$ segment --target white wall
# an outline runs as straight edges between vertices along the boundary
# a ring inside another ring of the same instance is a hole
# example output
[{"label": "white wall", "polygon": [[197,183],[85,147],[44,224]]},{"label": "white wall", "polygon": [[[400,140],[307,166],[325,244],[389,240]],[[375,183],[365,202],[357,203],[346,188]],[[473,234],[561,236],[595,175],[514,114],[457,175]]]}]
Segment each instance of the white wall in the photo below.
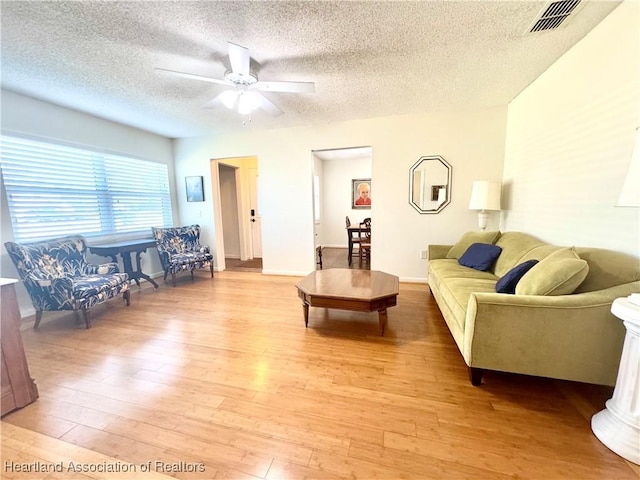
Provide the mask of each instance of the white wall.
[{"label": "white wall", "polygon": [[503,206],[509,206],[504,213],[504,230],[523,230],[555,244],[603,247],[640,255],[640,209],[614,207],[631,157],[635,130],[640,124],[640,14],[638,1],[627,0],[509,104],[504,178],[508,194]]},{"label": "white wall", "polygon": [[[209,158],[257,155],[260,165],[260,197],[263,231],[263,265],[265,273],[305,275],[315,268],[312,195],[313,150],[333,149],[339,146],[370,145],[373,151],[372,170],[374,202],[370,211],[375,223],[373,242],[372,268],[399,275],[402,279],[424,281],[426,277],[426,261],[419,258],[419,251],[432,243],[454,243],[465,231],[477,229],[477,215],[467,209],[472,182],[478,179],[500,179],[502,174],[507,106],[462,112],[436,113],[378,118],[304,127],[175,140],[175,164],[177,179],[189,175],[203,175],[209,168]],[[441,213],[434,215],[420,215],[409,204],[409,169],[422,155],[441,154],[452,166],[452,202]],[[197,208],[179,198],[180,222],[186,224],[195,219],[203,226],[203,240],[215,248],[216,233],[212,213],[208,213],[199,218]],[[213,212],[212,195],[205,195],[207,200],[204,212]],[[492,219],[489,228],[497,228],[497,219]],[[204,190],[212,191],[210,181]]]},{"label": "white wall", "polygon": [[[349,216],[351,223],[357,225],[366,217],[371,217],[371,209],[352,209],[352,179],[372,178],[372,158],[369,156],[361,158],[329,160],[323,161],[324,180],[321,199],[324,213],[322,218],[323,230],[321,245],[332,247],[342,247],[347,248],[348,244],[345,226],[345,217]],[[371,190],[372,204],[375,200],[376,182],[374,178]]]},{"label": "white wall", "polygon": [[[136,156],[148,160],[166,164],[168,168],[172,195],[175,199],[175,190],[172,143],[170,139],[119,124],[8,91],[1,90],[1,121],[3,133],[17,133],[44,139],[49,139]],[[14,239],[6,198],[6,193],[2,183],[0,201],[0,240],[3,244]],[[150,249],[142,258],[142,270],[151,275],[163,272],[155,249]],[[0,276],[4,277],[19,278],[17,273],[2,244],[0,258]],[[20,282],[17,289],[22,316],[30,315],[34,311],[25,289]],[[108,260],[103,257],[90,255],[89,261],[102,263]],[[177,206],[174,201],[173,210],[177,219]]]}]

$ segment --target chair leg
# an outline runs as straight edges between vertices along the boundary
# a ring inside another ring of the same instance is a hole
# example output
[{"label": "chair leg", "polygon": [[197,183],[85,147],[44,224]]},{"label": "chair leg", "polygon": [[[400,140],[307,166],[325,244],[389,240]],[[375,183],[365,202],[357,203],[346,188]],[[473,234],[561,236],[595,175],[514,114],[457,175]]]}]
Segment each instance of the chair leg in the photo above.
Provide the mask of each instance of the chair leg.
[{"label": "chair leg", "polygon": [[211,278],[214,278],[214,272],[213,263],[211,260],[210,264],[210,268]]},{"label": "chair leg", "polygon": [[172,272],[172,283],[173,287],[176,287],[176,276],[175,272]]},{"label": "chair leg", "polygon": [[191,275],[191,281],[195,280],[194,279],[194,272],[192,269],[190,273]]},{"label": "chair leg", "polygon": [[42,317],[43,311],[41,310],[36,310],[35,318],[34,329],[36,329],[39,327]]},{"label": "chair leg", "polygon": [[88,309],[82,308],[84,309],[81,309],[82,314],[86,327],[86,329],[89,329],[91,325],[90,322],[89,318],[89,314]]},{"label": "chair leg", "polygon": [[130,306],[130,290],[128,290],[123,293],[123,301],[125,301],[126,302],[126,306]]},{"label": "chair leg", "polygon": [[164,275],[164,279],[162,280],[166,281],[168,274],[168,270],[165,270]]}]

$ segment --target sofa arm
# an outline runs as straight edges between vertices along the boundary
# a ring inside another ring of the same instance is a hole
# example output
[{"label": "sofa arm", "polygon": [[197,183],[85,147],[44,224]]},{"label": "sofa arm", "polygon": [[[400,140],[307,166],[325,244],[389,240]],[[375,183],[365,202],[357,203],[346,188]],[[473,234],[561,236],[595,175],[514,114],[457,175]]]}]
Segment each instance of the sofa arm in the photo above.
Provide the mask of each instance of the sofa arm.
[{"label": "sofa arm", "polygon": [[599,291],[560,296],[544,296],[512,295],[492,293],[471,293],[468,304],[465,325],[463,355],[467,364],[471,367],[578,381],[606,385],[614,385],[626,328],[610,312],[612,300],[640,290],[640,282],[633,282]]},{"label": "sofa arm", "polygon": [[449,251],[452,247],[452,245],[428,245],[428,260],[439,259],[444,259]]}]

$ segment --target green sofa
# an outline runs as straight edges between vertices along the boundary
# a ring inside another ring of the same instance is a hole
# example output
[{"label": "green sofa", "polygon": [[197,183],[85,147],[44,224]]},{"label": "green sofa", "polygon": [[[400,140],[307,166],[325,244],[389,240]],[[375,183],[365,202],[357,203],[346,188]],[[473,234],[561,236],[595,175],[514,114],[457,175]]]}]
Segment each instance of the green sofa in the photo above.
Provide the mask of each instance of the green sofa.
[{"label": "green sofa", "polygon": [[[613,300],[640,291],[640,261],[633,256],[609,250],[594,248],[569,248],[550,245],[528,234],[519,232],[468,232],[454,245],[429,245],[428,250],[428,281],[430,290],[469,369],[470,380],[473,385],[481,385],[483,370],[509,372],[611,386],[615,385],[625,333],[623,323],[609,312]],[[459,265],[458,260],[472,243],[491,243],[503,249],[488,272]],[[516,294],[496,293],[496,282],[515,266],[532,259],[540,261],[517,282]],[[576,267],[570,273],[561,271],[567,264]],[[559,254],[565,260],[555,260]]]}]

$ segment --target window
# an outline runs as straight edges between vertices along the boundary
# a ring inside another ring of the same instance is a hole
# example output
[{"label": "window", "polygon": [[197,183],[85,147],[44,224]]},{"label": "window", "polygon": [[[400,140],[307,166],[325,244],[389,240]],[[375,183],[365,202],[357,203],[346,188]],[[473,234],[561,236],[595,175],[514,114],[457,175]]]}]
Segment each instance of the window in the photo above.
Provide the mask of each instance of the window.
[{"label": "window", "polygon": [[163,164],[119,155],[19,137],[3,135],[0,142],[0,163],[14,234],[15,241],[29,241],[51,238],[71,234],[81,234],[88,237],[119,235],[150,234],[150,226],[172,226],[172,215],[167,166]]}]

